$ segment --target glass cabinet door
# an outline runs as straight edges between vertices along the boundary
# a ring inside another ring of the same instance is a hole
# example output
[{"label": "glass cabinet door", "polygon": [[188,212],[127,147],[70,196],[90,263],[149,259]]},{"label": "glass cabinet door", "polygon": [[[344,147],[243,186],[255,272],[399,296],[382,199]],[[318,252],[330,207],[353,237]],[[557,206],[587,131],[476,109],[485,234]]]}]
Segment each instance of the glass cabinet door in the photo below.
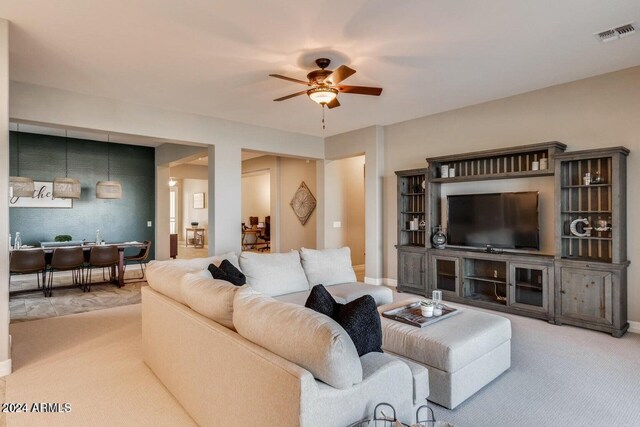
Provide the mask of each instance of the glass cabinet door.
[{"label": "glass cabinet door", "polygon": [[441,290],[445,293],[457,294],[459,287],[459,266],[458,259],[459,258],[433,255],[432,258],[432,270],[433,274],[432,278],[433,282],[432,284],[433,290]]},{"label": "glass cabinet door", "polygon": [[510,305],[538,311],[547,311],[548,289],[548,267],[523,264],[512,263],[510,268],[511,272],[510,295]]}]

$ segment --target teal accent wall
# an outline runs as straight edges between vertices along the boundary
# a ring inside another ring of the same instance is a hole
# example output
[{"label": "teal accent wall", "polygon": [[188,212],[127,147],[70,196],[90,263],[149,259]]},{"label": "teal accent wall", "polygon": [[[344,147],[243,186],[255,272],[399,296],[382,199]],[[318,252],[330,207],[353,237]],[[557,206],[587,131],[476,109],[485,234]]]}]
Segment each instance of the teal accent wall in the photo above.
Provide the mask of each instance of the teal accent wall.
[{"label": "teal accent wall", "polygon": [[[151,240],[153,257],[155,226],[155,148],[100,142],[80,139],[68,138],[68,176],[80,180],[82,187],[81,199],[73,200],[73,208],[10,208],[10,231],[13,238],[20,231],[23,244],[37,244],[41,241],[52,241],[56,235],[69,234],[76,240],[94,241],[96,230],[100,229],[103,239],[108,242],[137,241]],[[37,181],[52,181],[56,177],[65,177],[65,138],[19,132],[10,132],[10,172],[12,176],[17,174],[17,148],[19,136],[19,171],[21,176],[30,177]],[[110,200],[96,198],[95,186],[97,181],[107,180],[108,164],[110,162],[110,178],[121,182],[123,193],[122,199]],[[153,221],[153,227],[147,227],[147,221]]]}]

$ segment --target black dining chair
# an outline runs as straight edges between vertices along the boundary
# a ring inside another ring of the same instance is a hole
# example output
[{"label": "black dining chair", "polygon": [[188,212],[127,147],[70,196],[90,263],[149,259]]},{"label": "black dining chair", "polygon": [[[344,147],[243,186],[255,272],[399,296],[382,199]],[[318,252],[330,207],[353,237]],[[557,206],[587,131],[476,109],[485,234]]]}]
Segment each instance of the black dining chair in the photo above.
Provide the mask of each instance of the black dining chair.
[{"label": "black dining chair", "polygon": [[264,247],[260,248],[260,251],[270,251],[270,216],[266,216],[265,219],[265,226],[262,234],[258,236],[258,239],[264,241],[266,245]]},{"label": "black dining chair", "polygon": [[[41,249],[34,249],[30,250],[15,250],[10,253],[10,274],[29,274],[36,273],[37,279],[37,286],[40,290],[40,274],[46,269],[45,252]],[[11,279],[11,275],[9,278],[9,286]]]},{"label": "black dining chair", "polygon": [[72,271],[72,283],[79,285],[84,286],[84,273],[83,269],[85,261],[82,247],[73,247],[69,248],[59,247],[54,249],[49,269],[48,284],[44,289],[45,296],[51,297],[52,293],[54,271]]},{"label": "black dining chair", "polygon": [[88,279],[85,283],[84,290],[90,293],[92,281],[92,272],[94,268],[103,268],[103,280],[105,280],[104,273],[105,268],[109,268],[109,281],[115,281],[115,268],[118,264],[119,260],[119,255],[117,246],[105,245],[96,245],[91,248],[89,257],[88,274]]},{"label": "black dining chair", "polygon": [[144,242],[145,247],[141,249],[139,253],[135,255],[125,256],[124,261],[124,270],[126,274],[126,268],[129,263],[137,262],[139,264],[141,272],[141,276],[134,279],[144,279],[146,266],[150,253],[151,245],[151,241],[148,240]]}]

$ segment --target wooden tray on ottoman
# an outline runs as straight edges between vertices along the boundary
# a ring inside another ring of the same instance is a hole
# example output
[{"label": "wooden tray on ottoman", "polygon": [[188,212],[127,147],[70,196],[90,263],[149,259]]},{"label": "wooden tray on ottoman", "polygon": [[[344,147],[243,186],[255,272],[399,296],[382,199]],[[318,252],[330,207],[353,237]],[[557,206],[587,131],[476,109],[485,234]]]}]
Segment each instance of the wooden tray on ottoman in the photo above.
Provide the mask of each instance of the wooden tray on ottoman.
[{"label": "wooden tray on ottoman", "polygon": [[442,316],[426,317],[421,314],[420,302],[415,302],[410,304],[387,311],[383,312],[382,315],[387,318],[401,322],[417,327],[422,328],[450,317],[459,313],[459,310],[441,304],[443,313]]}]

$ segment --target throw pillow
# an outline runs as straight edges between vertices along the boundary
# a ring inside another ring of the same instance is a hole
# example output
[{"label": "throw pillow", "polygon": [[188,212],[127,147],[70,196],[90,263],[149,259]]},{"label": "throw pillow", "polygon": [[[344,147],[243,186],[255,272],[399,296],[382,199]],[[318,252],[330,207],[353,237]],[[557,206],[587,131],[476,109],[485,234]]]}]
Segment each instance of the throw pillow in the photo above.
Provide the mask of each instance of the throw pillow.
[{"label": "throw pillow", "polygon": [[313,287],[305,303],[305,307],[306,307],[332,318],[334,317],[338,309],[338,304],[332,296],[323,285],[320,284]]},{"label": "throw pillow", "polygon": [[232,263],[225,259],[221,263],[219,268],[213,264],[209,265],[208,269],[214,279],[223,280],[231,283],[237,286],[241,286],[246,283],[246,279],[245,275],[236,268]]},{"label": "throw pillow", "polygon": [[246,284],[246,278],[244,274],[237,268],[227,259],[224,259],[221,263],[219,268],[230,278],[230,282],[237,286],[241,286]]},{"label": "throw pillow", "polygon": [[365,295],[346,304],[337,303],[323,285],[316,285],[312,289],[304,307],[306,307],[330,317],[343,327],[354,343],[359,357],[371,352],[382,352],[382,338],[381,323],[375,300],[371,295]]}]

